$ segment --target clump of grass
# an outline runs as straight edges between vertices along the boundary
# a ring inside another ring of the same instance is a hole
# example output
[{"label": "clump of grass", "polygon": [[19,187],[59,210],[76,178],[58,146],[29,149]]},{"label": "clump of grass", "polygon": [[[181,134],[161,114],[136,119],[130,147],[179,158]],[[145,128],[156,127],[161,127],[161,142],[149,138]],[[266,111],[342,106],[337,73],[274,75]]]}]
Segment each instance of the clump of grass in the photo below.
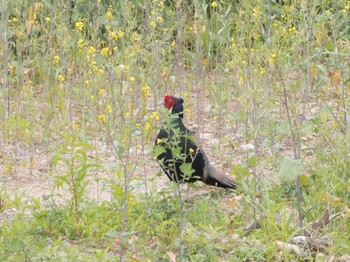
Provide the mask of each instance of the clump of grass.
[{"label": "clump of grass", "polygon": [[[348,151],[349,146],[348,121],[348,43],[349,5],[347,1],[328,2],[322,1],[239,1],[170,1],[152,0],[140,2],[82,1],[46,1],[34,2],[9,0],[1,3],[1,27],[0,82],[1,140],[0,167],[2,188],[12,188],[14,181],[27,181],[28,175],[47,184],[51,195],[46,203],[34,197],[28,206],[10,190],[6,190],[6,204],[0,211],[0,217],[13,207],[18,213],[2,223],[0,258],[4,260],[35,260],[57,258],[72,260],[81,256],[87,259],[151,259],[207,260],[230,259],[232,255],[240,259],[271,260],[299,259],[295,255],[277,251],[275,240],[287,241],[299,231],[299,225],[315,221],[327,209],[334,213],[349,210]],[[236,195],[216,193],[187,202],[179,199],[171,186],[160,192],[154,189],[152,149],[154,136],[162,120],[157,105],[164,93],[172,93],[184,97],[186,102],[185,120],[196,125],[200,142],[206,144],[207,132],[219,137],[208,152],[225,168],[236,175],[240,185]],[[328,257],[348,254],[349,240],[341,234],[348,231],[348,215],[345,211],[339,225],[330,224],[320,233],[331,236],[334,244],[322,252]],[[264,227],[245,237],[242,230],[252,219],[259,220]],[[298,167],[292,168],[290,163],[297,163]],[[29,209],[35,217],[28,216]]]}]

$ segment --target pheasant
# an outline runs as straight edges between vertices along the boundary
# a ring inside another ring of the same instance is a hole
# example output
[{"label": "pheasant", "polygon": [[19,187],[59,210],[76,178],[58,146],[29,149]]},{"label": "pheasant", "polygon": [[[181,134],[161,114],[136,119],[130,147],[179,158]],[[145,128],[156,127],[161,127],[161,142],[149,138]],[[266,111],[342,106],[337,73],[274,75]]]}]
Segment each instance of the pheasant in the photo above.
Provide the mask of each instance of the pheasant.
[{"label": "pheasant", "polygon": [[236,183],[233,178],[219,171],[209,163],[208,158],[203,150],[199,147],[192,134],[185,126],[183,123],[183,105],[184,99],[168,95],[167,94],[164,98],[164,105],[170,112],[168,119],[164,123],[158,135],[155,143],[153,152],[164,172],[170,180],[178,183],[183,182],[191,183],[197,181],[201,181],[206,184],[223,188],[227,188],[236,189]]}]

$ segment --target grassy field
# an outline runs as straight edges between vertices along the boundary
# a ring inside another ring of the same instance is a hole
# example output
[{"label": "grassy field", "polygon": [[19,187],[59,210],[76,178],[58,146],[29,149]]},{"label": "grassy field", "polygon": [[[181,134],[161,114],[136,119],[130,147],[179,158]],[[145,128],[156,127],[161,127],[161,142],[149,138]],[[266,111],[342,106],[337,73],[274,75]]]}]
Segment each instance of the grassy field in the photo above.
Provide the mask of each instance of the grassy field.
[{"label": "grassy field", "polygon": [[[350,261],[350,255],[350,137],[349,133],[350,25],[350,1],[336,0],[220,0],[142,0],[122,1],[100,0],[45,0],[39,1],[10,0],[1,2],[0,47],[0,113],[0,261],[335,261]],[[155,137],[167,112],[159,105],[166,93],[185,98],[185,124],[192,129],[214,165],[237,178],[238,189],[234,191],[212,188],[200,183],[178,186],[169,182],[155,161],[152,152]]]}]

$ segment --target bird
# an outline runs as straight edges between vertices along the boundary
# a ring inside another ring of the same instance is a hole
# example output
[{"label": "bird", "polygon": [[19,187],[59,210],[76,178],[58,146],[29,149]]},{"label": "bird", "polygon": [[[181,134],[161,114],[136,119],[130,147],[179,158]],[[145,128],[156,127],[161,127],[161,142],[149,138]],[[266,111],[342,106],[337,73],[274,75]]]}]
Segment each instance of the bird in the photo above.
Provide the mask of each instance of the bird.
[{"label": "bird", "polygon": [[191,183],[198,181],[201,181],[208,185],[219,187],[221,188],[236,189],[237,185],[233,177],[227,175],[217,169],[211,165],[206,154],[198,145],[191,131],[185,127],[183,122],[184,112],[183,107],[184,99],[175,96],[165,95],[164,98],[164,107],[169,110],[169,115],[165,120],[157,136],[153,149],[153,155],[158,161],[163,171],[171,181],[178,183],[186,182]]}]

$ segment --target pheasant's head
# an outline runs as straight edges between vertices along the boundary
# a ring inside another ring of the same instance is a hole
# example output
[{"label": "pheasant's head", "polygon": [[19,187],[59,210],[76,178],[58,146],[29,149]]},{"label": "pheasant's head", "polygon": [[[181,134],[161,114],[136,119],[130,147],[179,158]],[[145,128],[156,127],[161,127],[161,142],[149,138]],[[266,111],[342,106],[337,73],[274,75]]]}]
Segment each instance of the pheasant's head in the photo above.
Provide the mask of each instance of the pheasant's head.
[{"label": "pheasant's head", "polygon": [[179,115],[182,119],[183,115],[183,105],[182,105],[184,101],[182,98],[178,98],[173,96],[167,95],[165,96],[164,97],[164,105],[169,111],[170,109],[171,114],[179,114]]}]

